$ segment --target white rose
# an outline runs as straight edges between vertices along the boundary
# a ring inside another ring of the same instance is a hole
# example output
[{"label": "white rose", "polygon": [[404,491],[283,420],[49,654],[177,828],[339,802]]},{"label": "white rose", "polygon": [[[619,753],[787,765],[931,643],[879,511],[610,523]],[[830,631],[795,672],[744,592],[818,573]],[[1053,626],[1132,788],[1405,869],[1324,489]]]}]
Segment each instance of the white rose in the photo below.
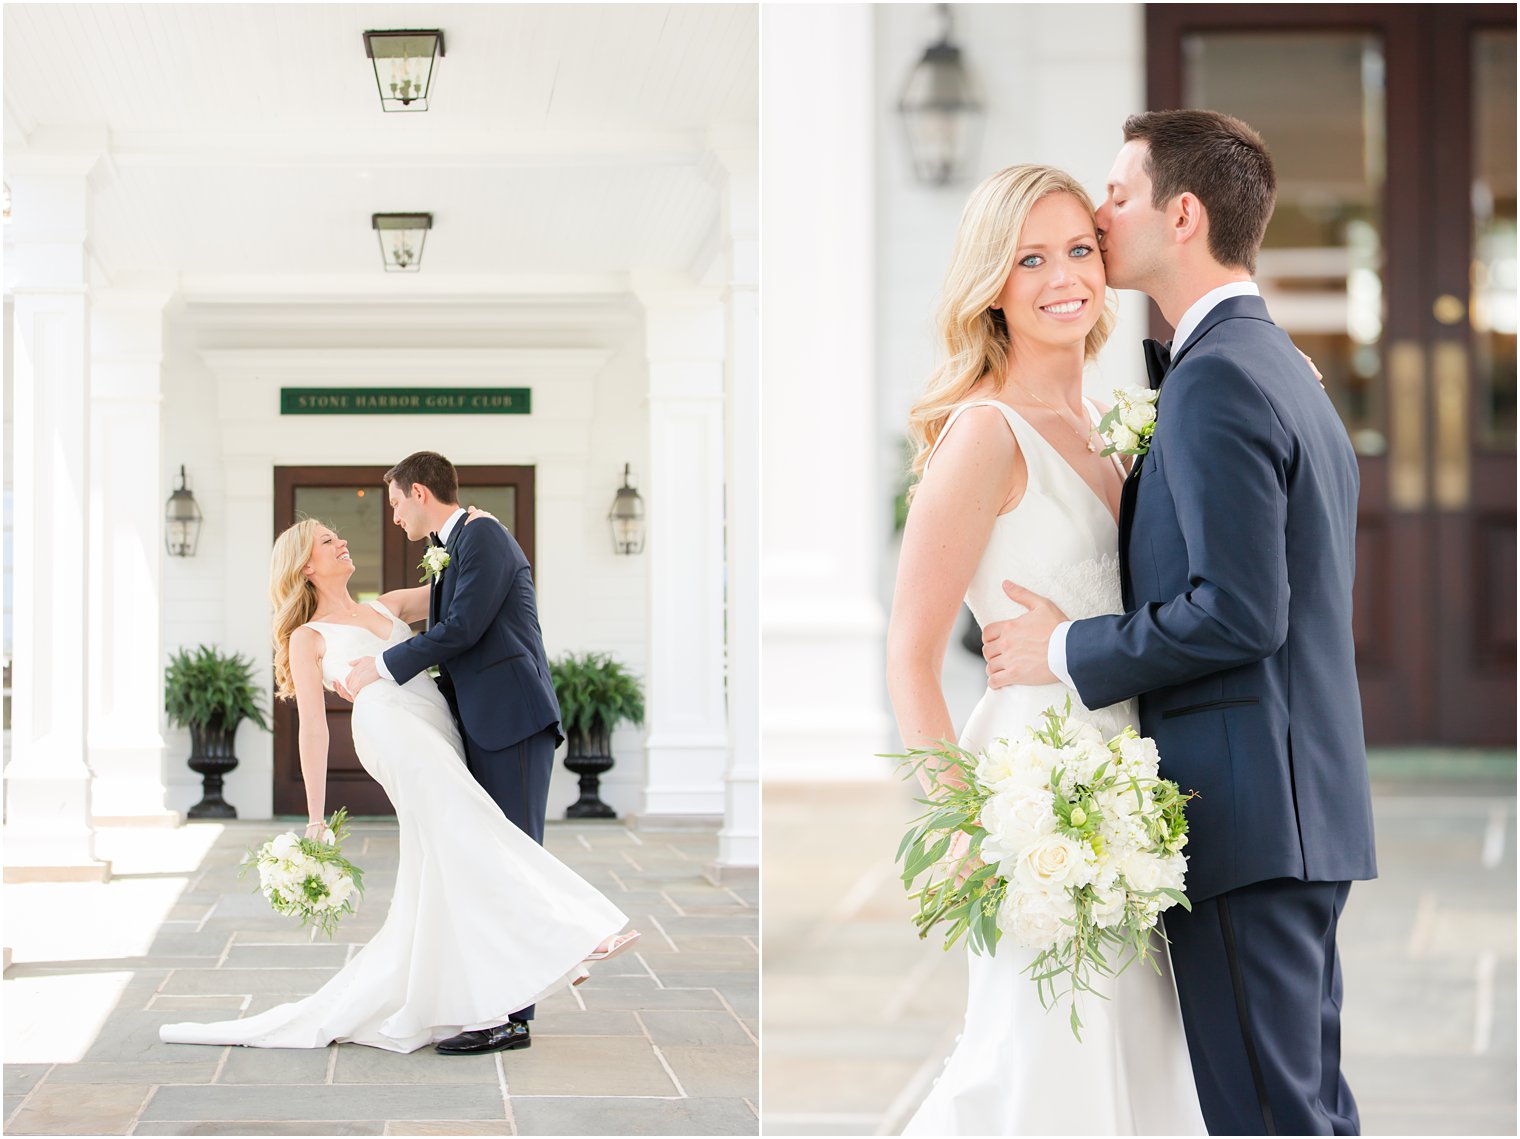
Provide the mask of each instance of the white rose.
[{"label": "white rose", "polygon": [[1015,750],[1004,740],[1000,739],[987,747],[977,761],[976,772],[977,781],[986,787],[996,790],[1000,790],[1014,779],[1019,767],[1019,763]]},{"label": "white rose", "polygon": [[983,861],[1000,862],[1013,859],[1028,845],[1041,836],[1054,832],[1057,822],[1054,812],[1054,797],[1051,791],[1018,787],[994,795],[984,807],[981,823],[989,832],[981,848]]},{"label": "white rose", "polygon": [[1009,750],[1010,774],[998,790],[1021,788],[1033,790],[1048,789],[1052,770],[1060,761],[1060,752],[1043,743],[1029,738],[1014,745]]},{"label": "white rose", "polygon": [[1128,393],[1131,401],[1142,401],[1154,404],[1159,400],[1159,389],[1135,388]]},{"label": "white rose", "polygon": [[1014,877],[1019,883],[1027,887],[1049,890],[1060,887],[1085,885],[1092,879],[1094,868],[1089,859],[1090,853],[1085,845],[1057,833],[1042,836],[1023,849],[1014,863]]},{"label": "white rose", "polygon": [[1075,909],[1068,892],[1063,890],[1053,894],[1038,890],[1014,888],[1008,891],[997,918],[999,928],[1022,945],[1037,950],[1050,948],[1071,934],[1071,927],[1064,923],[1074,917]]},{"label": "white rose", "polygon": [[[1185,856],[1175,853],[1157,857],[1160,865],[1159,886],[1180,891],[1184,888],[1187,858]],[[1167,899],[1166,905],[1175,904],[1171,899]]]},{"label": "white rose", "polygon": [[1085,785],[1091,784],[1099,767],[1106,763],[1111,763],[1114,757],[1106,744],[1100,741],[1084,741],[1071,758],[1070,763],[1071,771],[1076,781]]},{"label": "white rose", "polygon": [[1121,422],[1114,425],[1110,432],[1110,441],[1119,452],[1133,450],[1138,447],[1139,439],[1138,435],[1126,425]]},{"label": "white rose", "polygon": [[1124,891],[1117,888],[1115,883],[1101,884],[1094,882],[1093,887],[1094,901],[1093,920],[1101,928],[1113,928],[1121,923],[1125,912],[1126,895]]},{"label": "white rose", "polygon": [[299,850],[299,840],[294,833],[287,832],[274,838],[269,845],[269,849],[272,856],[279,859],[288,859]]},{"label": "white rose", "polygon": [[1136,402],[1128,405],[1122,410],[1120,418],[1124,425],[1137,433],[1155,421],[1156,415],[1154,406],[1149,402]]},{"label": "white rose", "polygon": [[1071,718],[1067,724],[1067,737],[1069,742],[1079,744],[1098,744],[1103,746],[1106,742],[1101,731],[1096,725],[1088,721]]},{"label": "white rose", "polygon": [[325,827],[320,840],[326,845],[337,845],[337,839],[334,831],[330,828]]},{"label": "white rose", "polygon": [[1142,778],[1153,779],[1159,777],[1159,754],[1154,740],[1148,737],[1124,738],[1120,744],[1120,757],[1132,773]]},{"label": "white rose", "polygon": [[1155,855],[1142,851],[1137,851],[1130,854],[1123,862],[1122,872],[1131,890],[1140,893],[1147,893],[1159,889],[1163,884],[1164,868],[1162,859]]}]

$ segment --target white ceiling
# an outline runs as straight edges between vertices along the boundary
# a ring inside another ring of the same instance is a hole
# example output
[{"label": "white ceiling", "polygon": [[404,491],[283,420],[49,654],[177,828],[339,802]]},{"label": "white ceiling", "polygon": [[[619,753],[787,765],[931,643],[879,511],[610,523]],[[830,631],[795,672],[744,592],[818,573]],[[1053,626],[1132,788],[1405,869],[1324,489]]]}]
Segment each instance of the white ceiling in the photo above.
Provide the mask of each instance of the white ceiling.
[{"label": "white ceiling", "polygon": [[[109,159],[92,203],[91,250],[112,279],[174,274],[184,289],[288,290],[294,281],[321,282],[321,293],[367,292],[388,276],[387,288],[476,290],[481,283],[697,272],[722,220],[712,152],[733,146],[753,148],[757,115],[757,19],[754,5],[409,4],[4,5],[5,142],[8,166],[15,155],[76,147],[80,137],[106,138]],[[447,55],[437,63],[428,112],[384,114],[360,34],[367,29],[437,27],[445,33]],[[435,214],[420,275],[383,275],[369,214],[414,211]]]}]

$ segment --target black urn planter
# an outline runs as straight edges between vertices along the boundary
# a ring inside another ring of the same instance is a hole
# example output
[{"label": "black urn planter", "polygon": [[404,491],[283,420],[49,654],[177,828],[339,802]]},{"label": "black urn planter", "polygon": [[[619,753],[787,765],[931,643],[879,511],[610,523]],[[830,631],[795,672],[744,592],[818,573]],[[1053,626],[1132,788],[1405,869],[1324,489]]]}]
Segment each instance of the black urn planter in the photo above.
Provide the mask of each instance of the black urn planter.
[{"label": "black urn planter", "polygon": [[598,724],[586,730],[571,731],[568,736],[568,746],[564,764],[567,769],[579,776],[580,798],[565,810],[566,819],[582,819],[589,818],[612,819],[617,817],[616,812],[599,798],[599,778],[614,766],[615,761],[610,752],[610,733],[606,726]]},{"label": "black urn planter", "polygon": [[235,727],[229,731],[219,719],[204,727],[191,725],[192,753],[188,761],[189,768],[202,776],[203,794],[201,801],[187,810],[189,819],[237,819],[237,810],[223,799],[223,781],[225,776],[237,767],[239,761],[234,753]]}]

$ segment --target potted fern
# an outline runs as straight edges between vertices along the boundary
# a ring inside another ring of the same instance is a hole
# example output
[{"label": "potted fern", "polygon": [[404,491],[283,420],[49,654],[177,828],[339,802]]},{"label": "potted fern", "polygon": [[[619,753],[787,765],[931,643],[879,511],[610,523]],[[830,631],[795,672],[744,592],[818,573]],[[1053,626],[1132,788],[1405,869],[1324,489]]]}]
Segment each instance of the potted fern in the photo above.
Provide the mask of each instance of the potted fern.
[{"label": "potted fern", "polygon": [[235,808],[223,800],[223,778],[239,764],[233,748],[237,728],[245,718],[268,732],[269,726],[257,702],[258,692],[252,677],[252,664],[240,654],[228,656],[202,644],[192,653],[181,649],[171,658],[165,674],[166,713],[171,724],[190,729],[193,749],[187,765],[202,776],[203,798],[187,812],[190,819],[207,818],[230,819],[238,817]]},{"label": "potted fern", "polygon": [[561,709],[562,722],[568,745],[564,765],[580,778],[580,798],[565,811],[565,818],[616,818],[616,812],[599,798],[599,778],[615,765],[610,750],[610,733],[622,721],[643,725],[644,699],[640,681],[620,662],[605,653],[565,654],[550,663],[551,678]]}]

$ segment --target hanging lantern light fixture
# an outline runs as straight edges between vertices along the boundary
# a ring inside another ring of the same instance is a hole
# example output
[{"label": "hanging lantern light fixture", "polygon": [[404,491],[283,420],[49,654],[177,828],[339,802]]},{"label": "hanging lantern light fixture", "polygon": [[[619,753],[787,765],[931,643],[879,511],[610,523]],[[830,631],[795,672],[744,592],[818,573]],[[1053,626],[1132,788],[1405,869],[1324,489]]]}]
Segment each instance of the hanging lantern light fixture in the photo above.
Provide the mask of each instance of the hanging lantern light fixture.
[{"label": "hanging lantern light fixture", "polygon": [[372,228],[378,233],[384,268],[387,272],[419,272],[425,238],[433,220],[431,213],[411,213],[407,214],[372,214]]},{"label": "hanging lantern light fixture", "polygon": [[626,463],[622,487],[617,490],[614,501],[607,517],[611,528],[614,553],[621,555],[635,555],[641,553],[644,546],[645,536],[643,500],[631,483],[631,465]]},{"label": "hanging lantern light fixture", "polygon": [[367,31],[363,32],[366,54],[372,61],[383,110],[387,112],[428,111],[428,102],[435,59],[445,56],[443,33],[439,30],[399,30],[395,31]]},{"label": "hanging lantern light fixture", "polygon": [[191,491],[187,489],[185,468],[182,464],[180,468],[180,485],[171,495],[166,505],[165,524],[165,542],[168,555],[176,557],[194,556],[203,520],[203,515]]},{"label": "hanging lantern light fixture", "polygon": [[898,106],[914,171],[919,181],[931,185],[944,185],[960,177],[973,162],[980,142],[984,106],[971,76],[962,60],[961,48],[951,42],[951,16],[949,4],[937,4],[938,34],[907,78]]}]

